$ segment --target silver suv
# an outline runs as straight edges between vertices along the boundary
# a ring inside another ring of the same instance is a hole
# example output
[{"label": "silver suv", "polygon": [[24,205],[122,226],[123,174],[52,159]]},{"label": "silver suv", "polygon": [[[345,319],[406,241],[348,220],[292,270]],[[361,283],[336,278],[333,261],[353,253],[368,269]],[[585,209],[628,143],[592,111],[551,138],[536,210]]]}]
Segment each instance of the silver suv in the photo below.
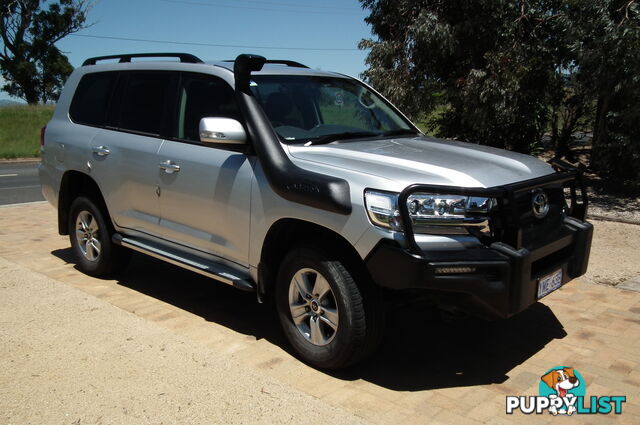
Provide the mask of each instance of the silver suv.
[{"label": "silver suv", "polygon": [[293,61],[275,61],[252,55],[239,55],[235,60],[208,64],[186,53],[116,55],[89,59],[69,77],[52,119],[44,130],[40,174],[44,196],[58,209],[58,233],[69,236],[81,270],[95,276],[113,273],[124,267],[133,249],[244,290],[256,292],[259,303],[273,298],[284,332],[301,359],[319,368],[334,369],[354,364],[374,349],[382,336],[386,299],[425,296],[441,307],[491,318],[509,318],[586,271],[593,227],[584,221],[587,201],[578,171],[563,163],[547,164],[529,156],[467,143],[440,140],[425,136],[385,98],[361,81],[339,74],[310,69]]}]

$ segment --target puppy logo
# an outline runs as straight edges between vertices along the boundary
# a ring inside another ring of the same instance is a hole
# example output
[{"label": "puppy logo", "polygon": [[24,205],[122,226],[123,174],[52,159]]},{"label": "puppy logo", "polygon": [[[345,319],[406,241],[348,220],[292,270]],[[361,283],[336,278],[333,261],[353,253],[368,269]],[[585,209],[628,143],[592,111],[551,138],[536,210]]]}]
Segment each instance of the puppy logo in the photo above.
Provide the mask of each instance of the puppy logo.
[{"label": "puppy logo", "polygon": [[538,415],[550,413],[554,415],[564,415],[583,414],[587,415],[602,414],[606,415],[612,413],[616,415],[622,414],[623,406],[627,399],[625,395],[606,395],[602,396],[594,395],[586,396],[586,384],[581,374],[572,367],[564,366],[557,366],[549,370],[540,377],[537,396],[531,395],[506,395],[506,414],[512,414],[517,411],[527,415],[534,414]]},{"label": "puppy logo", "polygon": [[549,370],[546,374],[541,377],[540,390],[540,395],[548,397],[551,403],[548,411],[554,415],[561,414],[571,415],[576,412],[576,396],[583,396],[585,391],[581,376],[571,367],[562,367]]}]

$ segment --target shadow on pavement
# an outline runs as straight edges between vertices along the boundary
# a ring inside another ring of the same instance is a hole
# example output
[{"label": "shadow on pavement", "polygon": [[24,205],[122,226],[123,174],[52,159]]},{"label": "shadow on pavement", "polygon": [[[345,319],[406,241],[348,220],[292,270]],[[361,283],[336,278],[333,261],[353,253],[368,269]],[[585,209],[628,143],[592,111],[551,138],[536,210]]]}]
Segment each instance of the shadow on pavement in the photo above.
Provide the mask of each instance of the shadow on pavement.
[{"label": "shadow on pavement", "polygon": [[380,348],[369,361],[350,370],[333,375],[345,379],[363,379],[389,389],[409,391],[502,383],[508,378],[507,373],[542,349],[552,340],[564,338],[567,334],[551,310],[539,302],[527,310],[507,320],[489,322],[472,318],[444,322],[438,312],[427,308],[413,308],[393,313],[388,319],[385,337]]},{"label": "shadow on pavement", "polygon": [[[563,326],[548,307],[539,303],[507,320],[488,322],[469,318],[445,322],[435,309],[415,307],[395,311],[389,315],[384,340],[373,357],[346,371],[330,372],[332,376],[345,380],[362,379],[391,390],[410,391],[500,383],[506,381],[508,372],[545,347],[549,342],[566,336]],[[291,352],[282,333],[272,304],[257,304],[254,294],[242,292],[223,284],[144,255],[134,254],[130,266],[119,278],[119,284],[167,303],[240,333],[266,340]],[[57,257],[69,263],[75,263],[71,248],[51,252]]]}]

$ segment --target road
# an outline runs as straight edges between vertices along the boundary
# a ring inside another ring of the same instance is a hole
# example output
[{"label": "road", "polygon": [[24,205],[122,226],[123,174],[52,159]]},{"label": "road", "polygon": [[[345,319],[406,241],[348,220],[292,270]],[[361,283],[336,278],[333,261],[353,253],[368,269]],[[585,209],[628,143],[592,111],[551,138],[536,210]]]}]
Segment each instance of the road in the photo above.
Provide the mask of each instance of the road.
[{"label": "road", "polygon": [[4,205],[37,201],[43,201],[44,199],[41,192],[37,168],[38,162],[0,162],[0,205]]}]

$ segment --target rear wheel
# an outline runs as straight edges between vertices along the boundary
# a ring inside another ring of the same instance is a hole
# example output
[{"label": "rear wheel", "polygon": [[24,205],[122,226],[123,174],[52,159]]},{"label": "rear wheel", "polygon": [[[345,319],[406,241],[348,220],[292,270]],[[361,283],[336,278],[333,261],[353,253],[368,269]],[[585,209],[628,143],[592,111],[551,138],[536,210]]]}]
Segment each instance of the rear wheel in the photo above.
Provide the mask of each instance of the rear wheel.
[{"label": "rear wheel", "polygon": [[127,266],[130,255],[130,251],[113,243],[111,238],[113,233],[110,228],[101,209],[89,198],[79,197],[73,201],[70,209],[69,222],[69,236],[72,247],[78,259],[78,266],[84,273],[94,276],[102,276],[114,273]]},{"label": "rear wheel", "polygon": [[373,351],[379,342],[383,327],[382,314],[377,294],[366,286],[369,282],[356,282],[353,275],[342,261],[317,248],[303,247],[292,250],[285,258],[280,268],[276,291],[276,301],[280,320],[285,334],[293,347],[303,360],[314,366],[327,369],[338,369],[354,364]]}]

